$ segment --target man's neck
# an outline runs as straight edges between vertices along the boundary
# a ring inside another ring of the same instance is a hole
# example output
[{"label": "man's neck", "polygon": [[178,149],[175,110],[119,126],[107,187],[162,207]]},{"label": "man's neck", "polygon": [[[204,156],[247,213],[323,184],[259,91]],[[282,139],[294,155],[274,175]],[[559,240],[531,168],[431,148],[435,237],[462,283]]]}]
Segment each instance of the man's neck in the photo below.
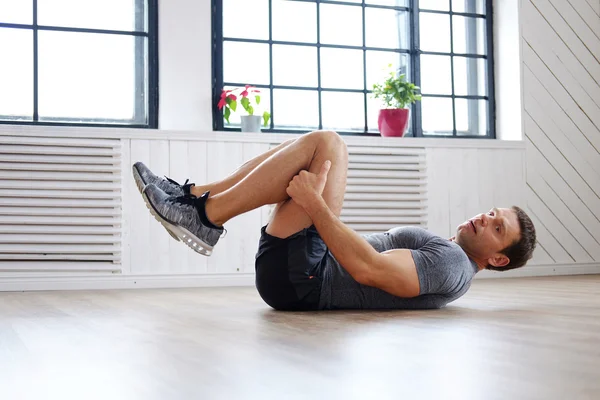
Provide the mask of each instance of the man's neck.
[{"label": "man's neck", "polygon": [[[470,254],[461,246],[457,243],[465,253],[472,261],[476,263],[478,270],[479,271],[480,271],[486,268],[487,264],[488,263],[484,260],[480,260]],[[455,236],[452,237],[448,239],[448,240],[456,243]]]}]

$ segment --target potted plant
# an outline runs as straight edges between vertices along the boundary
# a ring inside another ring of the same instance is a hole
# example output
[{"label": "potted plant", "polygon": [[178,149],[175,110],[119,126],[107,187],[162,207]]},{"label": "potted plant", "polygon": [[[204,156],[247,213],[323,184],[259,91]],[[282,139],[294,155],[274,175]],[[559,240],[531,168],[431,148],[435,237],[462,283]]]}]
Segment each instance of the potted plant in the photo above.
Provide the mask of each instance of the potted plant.
[{"label": "potted plant", "polygon": [[378,117],[378,127],[382,136],[387,137],[401,137],[405,134],[408,124],[410,113],[409,106],[416,101],[421,100],[421,96],[418,92],[420,88],[412,83],[407,81],[405,75],[392,70],[389,74],[388,78],[381,84],[374,84],[372,95],[375,99],[381,99],[387,108],[380,109]]},{"label": "potted plant", "polygon": [[223,89],[221,95],[218,105],[219,110],[224,108],[223,115],[228,124],[231,112],[236,112],[238,103],[239,102],[248,115],[241,115],[241,132],[261,132],[261,117],[265,128],[270,120],[270,113],[266,111],[263,112],[262,116],[254,114],[260,103],[260,90],[255,87],[247,84],[244,88],[238,88],[230,90]]}]

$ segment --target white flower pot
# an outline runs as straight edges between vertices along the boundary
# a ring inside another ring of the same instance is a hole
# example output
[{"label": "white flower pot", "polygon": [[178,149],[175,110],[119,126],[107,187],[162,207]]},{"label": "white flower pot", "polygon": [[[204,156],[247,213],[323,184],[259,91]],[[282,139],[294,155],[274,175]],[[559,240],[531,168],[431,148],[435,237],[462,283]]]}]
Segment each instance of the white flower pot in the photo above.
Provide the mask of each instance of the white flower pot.
[{"label": "white flower pot", "polygon": [[241,116],[241,132],[261,132],[261,127],[262,117],[257,115],[248,115],[244,116]]}]

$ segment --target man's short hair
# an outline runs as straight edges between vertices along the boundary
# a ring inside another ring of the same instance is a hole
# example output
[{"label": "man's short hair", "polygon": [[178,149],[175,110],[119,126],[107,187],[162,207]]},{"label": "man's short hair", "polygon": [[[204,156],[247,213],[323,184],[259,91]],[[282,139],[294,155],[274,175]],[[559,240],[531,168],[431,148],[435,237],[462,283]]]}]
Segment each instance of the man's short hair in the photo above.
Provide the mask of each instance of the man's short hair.
[{"label": "man's short hair", "polygon": [[507,256],[510,261],[506,266],[500,267],[495,267],[488,264],[487,269],[497,271],[505,271],[518,268],[524,266],[533,255],[534,250],[536,246],[536,233],[534,225],[529,216],[522,209],[517,206],[510,207],[516,213],[520,229],[520,238],[501,251],[501,253]]}]

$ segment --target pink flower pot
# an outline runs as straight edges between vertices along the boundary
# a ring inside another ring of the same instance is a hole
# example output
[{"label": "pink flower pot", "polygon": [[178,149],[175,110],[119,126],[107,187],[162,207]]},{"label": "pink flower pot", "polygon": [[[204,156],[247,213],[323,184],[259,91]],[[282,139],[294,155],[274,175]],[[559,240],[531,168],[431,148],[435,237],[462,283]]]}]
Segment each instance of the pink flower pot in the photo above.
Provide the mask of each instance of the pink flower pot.
[{"label": "pink flower pot", "polygon": [[402,137],[407,130],[410,112],[410,109],[380,109],[378,117],[378,127],[382,136],[387,137]]}]

